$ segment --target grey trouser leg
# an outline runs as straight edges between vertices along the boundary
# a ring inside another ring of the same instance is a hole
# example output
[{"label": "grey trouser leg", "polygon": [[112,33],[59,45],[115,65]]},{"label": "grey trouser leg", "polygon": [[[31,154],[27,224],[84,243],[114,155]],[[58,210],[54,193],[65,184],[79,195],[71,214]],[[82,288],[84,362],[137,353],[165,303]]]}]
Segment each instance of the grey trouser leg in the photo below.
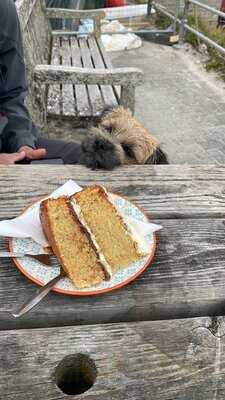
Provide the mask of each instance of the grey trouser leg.
[{"label": "grey trouser leg", "polygon": [[80,162],[82,153],[81,145],[79,143],[73,142],[68,142],[61,140],[53,139],[49,139],[44,137],[40,137],[39,139],[38,137],[36,144],[36,148],[44,148],[47,150],[47,154],[46,159],[53,158],[61,158],[64,162],[66,164],[77,164]]}]

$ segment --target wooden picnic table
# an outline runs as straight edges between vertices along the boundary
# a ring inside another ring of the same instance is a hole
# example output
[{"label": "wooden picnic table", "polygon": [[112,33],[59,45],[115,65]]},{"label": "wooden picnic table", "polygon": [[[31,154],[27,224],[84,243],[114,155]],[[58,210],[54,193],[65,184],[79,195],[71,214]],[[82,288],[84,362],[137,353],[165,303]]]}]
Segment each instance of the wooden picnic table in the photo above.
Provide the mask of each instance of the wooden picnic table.
[{"label": "wooden picnic table", "polygon": [[[71,297],[52,293],[36,308],[19,320],[10,315],[10,311],[34,293],[36,286],[23,276],[10,260],[0,259],[0,399],[33,400],[83,399],[96,400],[211,400],[225,399],[225,326],[223,317],[225,306],[225,166],[171,166],[131,166],[118,169],[113,172],[92,171],[80,166],[13,166],[0,168],[0,220],[17,216],[26,206],[52,191],[69,179],[74,179],[81,185],[99,183],[137,203],[145,210],[153,222],[162,224],[163,229],[157,233],[157,253],[152,263],[143,275],[125,288],[107,294],[94,297]],[[75,369],[80,371],[79,379],[86,375],[85,385],[91,388],[80,396],[76,396],[69,377],[74,365],[80,365]],[[83,361],[79,363],[76,358],[81,352]],[[6,243],[1,239],[2,247]],[[59,386],[67,393],[62,392]]]}]

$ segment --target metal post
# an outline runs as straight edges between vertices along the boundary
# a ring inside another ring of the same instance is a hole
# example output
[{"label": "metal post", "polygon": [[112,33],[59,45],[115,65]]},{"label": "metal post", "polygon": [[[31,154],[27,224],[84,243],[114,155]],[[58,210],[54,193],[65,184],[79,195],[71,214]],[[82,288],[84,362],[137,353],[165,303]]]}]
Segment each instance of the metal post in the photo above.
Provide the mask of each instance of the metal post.
[{"label": "metal post", "polygon": [[[216,49],[220,53],[225,57],[225,48],[214,41],[204,34],[188,25],[187,23],[189,8],[190,4],[193,4],[207,10],[215,15],[219,16],[225,19],[225,12],[220,11],[201,2],[197,0],[185,0],[185,3],[183,17],[181,20],[178,16],[177,23],[180,24],[180,29],[179,33],[180,37],[179,43],[172,46],[178,49],[182,47],[184,42],[185,34],[186,31],[193,33],[198,38],[210,46]],[[154,7],[164,15],[168,16],[173,22],[175,19],[175,15],[173,15],[169,12],[163,7],[159,4],[154,2]]]},{"label": "metal post", "polygon": [[176,0],[175,19],[174,17],[173,26],[173,33],[176,34],[177,30],[177,20],[179,15],[180,9],[180,0]]},{"label": "metal post", "polygon": [[184,7],[184,11],[183,16],[181,20],[179,35],[179,46],[183,46],[184,42],[185,34],[186,30],[185,29],[185,25],[187,24],[188,18],[189,7],[190,3],[189,0],[185,0]]},{"label": "metal post", "polygon": [[148,0],[147,11],[147,15],[150,16],[151,15],[152,7],[152,3],[153,1],[152,0]]}]

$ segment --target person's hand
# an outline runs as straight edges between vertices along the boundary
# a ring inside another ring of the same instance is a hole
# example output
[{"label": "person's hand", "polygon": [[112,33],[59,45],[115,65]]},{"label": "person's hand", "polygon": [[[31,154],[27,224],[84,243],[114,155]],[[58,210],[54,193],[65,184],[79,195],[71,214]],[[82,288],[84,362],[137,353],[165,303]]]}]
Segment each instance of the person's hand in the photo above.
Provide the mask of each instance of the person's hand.
[{"label": "person's hand", "polygon": [[25,157],[30,160],[37,160],[41,159],[45,157],[47,153],[46,149],[42,148],[43,149],[32,149],[31,147],[27,146],[22,146],[18,151],[19,153],[24,152],[25,152]]},{"label": "person's hand", "polygon": [[9,153],[0,153],[0,164],[5,165],[11,165],[16,163],[16,162],[24,160],[26,157],[26,155],[24,151],[19,152],[15,153],[7,154]]}]

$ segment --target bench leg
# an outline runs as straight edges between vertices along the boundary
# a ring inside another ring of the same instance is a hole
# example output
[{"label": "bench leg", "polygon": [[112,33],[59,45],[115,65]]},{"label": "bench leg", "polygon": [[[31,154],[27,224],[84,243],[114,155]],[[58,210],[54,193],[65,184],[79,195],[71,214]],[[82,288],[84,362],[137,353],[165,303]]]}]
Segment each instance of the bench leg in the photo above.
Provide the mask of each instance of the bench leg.
[{"label": "bench leg", "polygon": [[35,96],[33,100],[33,111],[32,116],[35,122],[39,127],[40,129],[45,130],[47,126],[47,114],[46,103],[47,105],[46,96],[47,94],[45,85],[41,85],[41,84],[35,82],[33,85],[33,91],[31,92],[35,93]]},{"label": "bench leg", "polygon": [[135,108],[135,87],[136,86],[132,85],[121,86],[121,93],[120,104],[126,108],[128,108],[131,110],[132,114],[134,114]]}]

